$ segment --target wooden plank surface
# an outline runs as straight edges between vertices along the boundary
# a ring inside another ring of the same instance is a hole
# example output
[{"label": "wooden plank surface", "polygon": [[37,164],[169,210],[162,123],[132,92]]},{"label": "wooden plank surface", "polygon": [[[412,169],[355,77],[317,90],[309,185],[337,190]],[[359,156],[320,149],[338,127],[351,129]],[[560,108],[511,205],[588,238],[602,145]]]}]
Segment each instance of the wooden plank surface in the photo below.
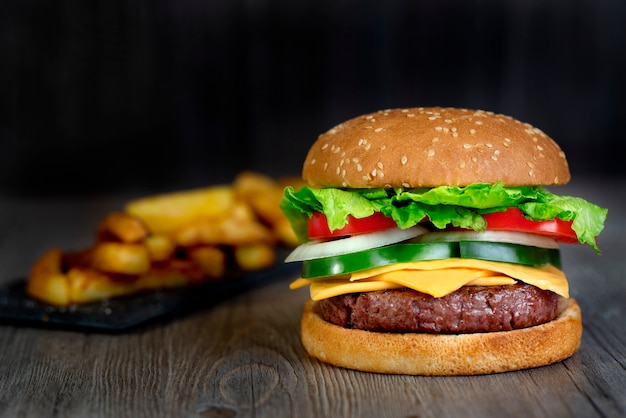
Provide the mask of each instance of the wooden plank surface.
[{"label": "wooden plank surface", "polygon": [[[564,194],[578,195],[610,208],[609,221],[600,241],[603,255],[598,257],[588,248],[569,246],[563,248],[563,263],[570,282],[571,292],[583,309],[584,334],[580,351],[563,363],[531,370],[494,375],[467,377],[428,377],[373,374],[334,368],[306,356],[299,342],[299,319],[308,290],[289,291],[287,286],[292,277],[275,280],[256,289],[181,316],[121,334],[68,331],[0,324],[0,417],[251,417],[483,417],[490,416],[559,417],[626,417],[626,321],[626,260],[623,243],[626,230],[625,182],[588,182],[569,185]],[[94,224],[106,212],[119,206],[127,196],[107,196],[84,199],[32,199],[5,197],[0,202],[0,283],[22,276],[37,255],[54,244],[73,249],[91,241]]]}]

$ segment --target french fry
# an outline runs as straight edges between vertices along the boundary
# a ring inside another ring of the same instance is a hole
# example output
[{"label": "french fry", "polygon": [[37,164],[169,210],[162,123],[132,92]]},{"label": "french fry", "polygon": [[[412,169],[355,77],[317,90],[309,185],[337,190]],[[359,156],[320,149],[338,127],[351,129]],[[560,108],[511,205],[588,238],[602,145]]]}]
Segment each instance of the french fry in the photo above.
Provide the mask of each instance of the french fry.
[{"label": "french fry", "polygon": [[200,247],[196,247],[190,248],[187,252],[189,257],[195,264],[199,266],[205,275],[211,278],[218,278],[223,277],[226,269],[226,255],[222,250],[216,247],[208,246],[204,246]]},{"label": "french fry", "polygon": [[260,270],[269,267],[275,263],[275,254],[272,246],[271,245],[260,243],[262,244],[243,245],[234,248],[234,256],[237,266],[243,270],[249,271]]},{"label": "french fry", "polygon": [[69,282],[62,270],[62,263],[63,255],[61,250],[57,248],[53,248],[45,253],[34,263],[27,281],[27,293],[37,299],[42,300],[55,305],[63,306],[67,306],[70,302]]},{"label": "french fry", "polygon": [[270,230],[264,226],[258,223],[246,221],[241,221],[237,219],[228,218],[217,222],[207,222],[191,224],[184,227],[172,234],[172,238],[175,243],[180,246],[186,247],[198,245],[233,245],[233,246],[250,244],[260,242],[272,242],[276,239]]},{"label": "french fry", "polygon": [[131,201],[125,207],[126,212],[139,218],[144,221],[153,233],[167,233],[190,223],[200,221],[205,221],[223,218],[228,215],[235,203],[235,193],[231,186],[214,186],[212,187],[152,196]]},{"label": "french fry", "polygon": [[170,258],[174,253],[176,249],[175,245],[172,241],[167,235],[161,234],[153,234],[145,238],[143,242],[148,252],[150,258],[153,262],[157,262],[164,261]]},{"label": "french fry", "polygon": [[118,240],[125,243],[136,243],[141,241],[147,237],[150,232],[145,224],[138,218],[127,213],[121,212],[114,212],[104,217],[104,218],[97,227],[96,240],[101,241]]},{"label": "french fry", "polygon": [[104,242],[98,244],[92,249],[91,260],[92,267],[105,272],[129,275],[136,275],[145,273],[149,271],[151,263],[149,253],[146,247],[141,244],[129,244],[114,242]]}]

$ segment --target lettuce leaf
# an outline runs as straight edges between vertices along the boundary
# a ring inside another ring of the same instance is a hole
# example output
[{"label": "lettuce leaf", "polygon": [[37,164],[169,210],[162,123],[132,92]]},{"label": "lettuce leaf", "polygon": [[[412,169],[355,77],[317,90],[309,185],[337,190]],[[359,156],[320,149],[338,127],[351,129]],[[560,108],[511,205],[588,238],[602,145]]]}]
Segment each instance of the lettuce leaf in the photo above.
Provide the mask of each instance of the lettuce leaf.
[{"label": "lettuce leaf", "polygon": [[572,228],[576,233],[580,242],[591,246],[597,252],[596,238],[603,229],[607,211],[581,198],[555,195],[538,186],[505,187],[501,184],[475,183],[465,187],[449,186],[441,186],[429,189],[404,189],[400,188],[380,189],[344,189],[330,188],[316,189],[305,187],[297,191],[290,187],[286,188],[281,202],[281,206],[301,241],[307,241],[307,220],[316,210],[326,215],[330,230],[341,229],[347,222],[346,216],[350,214],[356,218],[364,218],[376,212],[380,212],[394,219],[400,228],[408,228],[421,222],[427,218],[436,228],[441,229],[451,226],[483,231],[487,225],[481,215],[485,213],[503,211],[510,207],[517,207],[530,219],[537,221],[558,218],[567,221],[573,221]]}]

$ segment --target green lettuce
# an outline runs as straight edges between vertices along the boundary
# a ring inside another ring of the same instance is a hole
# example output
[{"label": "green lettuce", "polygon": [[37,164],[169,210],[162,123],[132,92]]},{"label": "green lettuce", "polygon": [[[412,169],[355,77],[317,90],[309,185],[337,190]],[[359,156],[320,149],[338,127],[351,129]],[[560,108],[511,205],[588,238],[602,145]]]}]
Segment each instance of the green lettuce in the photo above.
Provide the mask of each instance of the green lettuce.
[{"label": "green lettuce", "polygon": [[510,207],[517,207],[530,219],[535,221],[548,220],[556,218],[572,222],[572,227],[581,243],[589,245],[597,252],[596,238],[602,230],[608,211],[581,198],[555,195],[538,186],[505,187],[501,184],[474,183],[465,187],[451,186],[443,186],[427,189],[384,188],[378,189],[348,189],[328,188],[316,189],[304,187],[297,191],[290,186],[285,189],[281,203],[281,208],[290,221],[299,238],[303,241],[307,240],[307,222],[315,211],[325,213],[330,230],[339,229],[346,225],[348,215],[358,218],[363,218],[371,215],[375,212],[380,212],[394,219],[400,228],[408,228],[417,224],[427,218],[439,230],[450,226],[484,231],[486,226],[482,214],[503,211]]}]

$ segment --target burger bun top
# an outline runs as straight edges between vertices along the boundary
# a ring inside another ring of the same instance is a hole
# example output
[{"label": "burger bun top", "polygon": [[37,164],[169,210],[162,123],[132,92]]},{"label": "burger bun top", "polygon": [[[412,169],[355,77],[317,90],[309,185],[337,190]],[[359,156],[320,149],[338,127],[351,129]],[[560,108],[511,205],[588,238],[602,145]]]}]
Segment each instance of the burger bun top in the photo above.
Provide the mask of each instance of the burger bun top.
[{"label": "burger bun top", "polygon": [[569,181],[570,173],[564,152],[552,139],[539,129],[508,116],[485,111],[453,108],[432,107],[383,110],[351,119],[336,126],[320,136],[308,152],[303,168],[303,179],[315,187],[367,188],[384,187],[402,187],[407,188],[448,186],[466,186],[476,182],[491,183],[501,182],[505,186],[544,185],[562,185]]}]

